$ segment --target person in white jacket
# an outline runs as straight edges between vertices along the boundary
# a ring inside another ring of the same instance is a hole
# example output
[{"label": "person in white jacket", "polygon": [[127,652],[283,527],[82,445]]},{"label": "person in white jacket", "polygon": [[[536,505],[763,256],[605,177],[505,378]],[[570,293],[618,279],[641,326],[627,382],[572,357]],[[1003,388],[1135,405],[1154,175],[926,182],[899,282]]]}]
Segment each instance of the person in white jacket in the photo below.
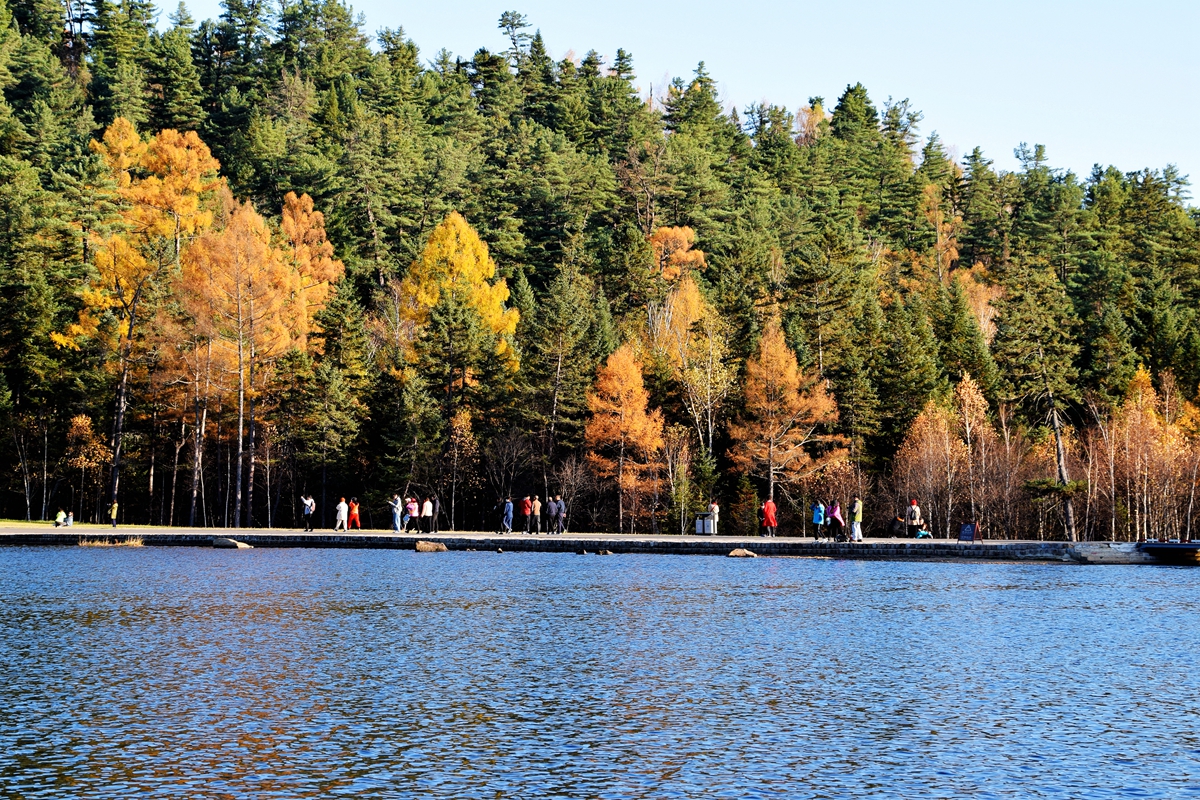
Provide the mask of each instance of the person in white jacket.
[{"label": "person in white jacket", "polygon": [[420,528],[425,532],[432,532],[433,507],[432,498],[426,497],[423,503],[421,513],[421,523]]},{"label": "person in white jacket", "polygon": [[349,508],[344,497],[342,497],[336,507],[336,521],[334,531],[339,530],[346,531],[349,512]]}]

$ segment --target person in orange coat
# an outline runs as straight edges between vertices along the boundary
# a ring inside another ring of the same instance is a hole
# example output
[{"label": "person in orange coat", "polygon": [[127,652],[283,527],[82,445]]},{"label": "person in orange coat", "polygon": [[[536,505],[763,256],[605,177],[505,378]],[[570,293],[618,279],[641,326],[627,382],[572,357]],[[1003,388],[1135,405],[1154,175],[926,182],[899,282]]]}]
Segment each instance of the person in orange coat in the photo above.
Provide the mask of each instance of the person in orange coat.
[{"label": "person in orange coat", "polygon": [[349,512],[347,530],[351,527],[357,528],[361,530],[361,525],[359,511],[360,506],[356,497],[352,497],[349,504]]},{"label": "person in orange coat", "polygon": [[766,535],[772,537],[776,536],[777,530],[777,509],[776,505],[772,499],[768,498],[763,505],[763,525],[766,531]]}]

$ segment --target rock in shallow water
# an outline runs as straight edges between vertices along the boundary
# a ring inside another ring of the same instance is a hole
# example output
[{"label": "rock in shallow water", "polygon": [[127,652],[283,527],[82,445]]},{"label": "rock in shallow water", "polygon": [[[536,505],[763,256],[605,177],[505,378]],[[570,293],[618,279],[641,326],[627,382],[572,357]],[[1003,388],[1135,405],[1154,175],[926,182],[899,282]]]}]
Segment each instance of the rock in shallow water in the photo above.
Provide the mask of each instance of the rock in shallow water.
[{"label": "rock in shallow water", "polygon": [[742,548],[738,548],[731,551],[728,555],[728,557],[741,558],[753,558],[757,557],[757,554],[749,550]]},{"label": "rock in shallow water", "polygon": [[212,545],[214,548],[235,549],[253,549],[252,545],[229,538],[223,537],[214,537]]},{"label": "rock in shallow water", "polygon": [[444,543],[419,540],[416,543],[415,548],[417,552],[423,552],[427,553],[438,552],[448,552],[448,548]]}]

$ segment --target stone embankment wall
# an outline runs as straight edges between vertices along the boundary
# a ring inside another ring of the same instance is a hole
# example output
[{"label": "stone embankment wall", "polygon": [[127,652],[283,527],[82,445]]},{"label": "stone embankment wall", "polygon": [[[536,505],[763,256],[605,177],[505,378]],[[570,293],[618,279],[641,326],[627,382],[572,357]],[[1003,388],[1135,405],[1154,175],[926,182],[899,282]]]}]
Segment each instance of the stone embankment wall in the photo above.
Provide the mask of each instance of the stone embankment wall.
[{"label": "stone embankment wall", "polygon": [[[227,535],[256,548],[285,547],[387,549],[415,549],[418,540],[442,543],[450,551],[569,552],[651,553],[689,555],[727,555],[732,549],[745,548],[760,556],[890,560],[1031,561],[1100,564],[1133,564],[1156,563],[1133,543],[1088,542],[1071,545],[1065,542],[1003,541],[960,543],[955,541],[886,539],[857,543],[816,542],[810,539],[578,534],[558,536],[536,536],[459,533],[429,534],[268,532],[260,530],[222,531],[220,536],[211,531],[155,529],[109,529],[100,534],[115,539],[130,535],[141,538],[146,546],[213,546],[214,539]],[[0,544],[21,545],[76,545],[81,538],[96,536],[98,532],[32,531],[28,529],[0,533]]]}]

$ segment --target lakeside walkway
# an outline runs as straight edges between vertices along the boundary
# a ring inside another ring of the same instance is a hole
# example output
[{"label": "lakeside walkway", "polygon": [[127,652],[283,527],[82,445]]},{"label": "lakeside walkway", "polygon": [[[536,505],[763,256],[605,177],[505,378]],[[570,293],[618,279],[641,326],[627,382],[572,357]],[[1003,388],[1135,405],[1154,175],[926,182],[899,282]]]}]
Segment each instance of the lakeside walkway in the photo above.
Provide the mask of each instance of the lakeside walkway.
[{"label": "lakeside walkway", "polygon": [[282,547],[364,549],[415,549],[417,541],[439,542],[452,551],[550,552],[563,553],[647,553],[689,555],[728,555],[733,549],[746,549],[759,556],[889,560],[1024,561],[1079,563],[1148,564],[1157,562],[1131,543],[1086,542],[1082,543],[1000,540],[968,543],[942,539],[868,539],[859,543],[816,542],[813,538],[571,533],[560,535],[495,534],[478,532],[396,533],[389,531],[356,531],[352,533],[274,529],[211,529],[128,526],[77,525],[69,529],[54,528],[48,523],[0,523],[0,545],[76,546],[83,539],[113,539],[141,538],[145,546],[181,546],[212,547],[215,538],[231,538],[258,548]]}]

